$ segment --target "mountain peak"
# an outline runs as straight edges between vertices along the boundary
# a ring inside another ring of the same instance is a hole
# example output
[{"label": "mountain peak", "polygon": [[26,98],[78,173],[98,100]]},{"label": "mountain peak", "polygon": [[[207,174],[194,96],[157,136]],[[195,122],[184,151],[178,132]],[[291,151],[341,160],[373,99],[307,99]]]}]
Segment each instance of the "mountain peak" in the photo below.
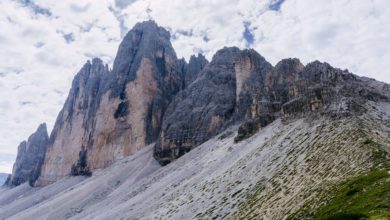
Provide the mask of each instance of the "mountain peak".
[{"label": "mountain peak", "polygon": [[[24,219],[48,218],[53,219],[93,219],[142,218],[153,219],[254,218],[261,216],[271,219],[286,219],[297,211],[302,208],[306,219],[308,204],[318,205],[322,203],[312,199],[326,194],[321,189],[335,189],[329,182],[343,180],[346,176],[380,168],[388,169],[390,119],[390,85],[359,77],[316,60],[305,66],[296,58],[283,59],[273,67],[256,50],[226,47],[216,52],[210,64],[203,55],[191,56],[189,62],[177,58],[169,39],[169,32],[152,21],[145,21],[137,24],[124,38],[119,47],[112,72],[97,58],[88,61],[74,78],[68,97],[58,116],[49,141],[45,124],[41,124],[33,135],[20,144],[12,175],[8,178],[8,185],[14,186],[27,182],[34,186],[45,186],[35,190],[25,185],[5,193],[1,188],[0,215],[5,218]],[[95,176],[87,179],[68,176]],[[157,162],[163,165],[172,164],[161,168]],[[360,192],[353,192],[354,199]]]},{"label": "mountain peak", "polygon": [[[133,153],[156,140],[161,128],[162,118],[168,105],[176,94],[185,86],[185,82],[183,69],[186,64],[178,60],[171,44],[169,32],[152,21],[146,21],[137,24],[128,32],[120,44],[111,73],[99,58],[94,59],[86,64],[75,77],[67,100],[58,117],[50,138],[50,151],[46,154],[40,177],[36,185],[46,185],[68,175],[88,175],[95,170],[106,167],[118,159]],[[204,66],[205,60],[201,60],[193,64],[190,68],[194,77]],[[58,160],[64,161],[58,164]]]},{"label": "mountain peak", "polygon": [[114,63],[112,72],[119,77],[126,74],[129,80],[134,79],[136,69],[141,61],[142,58],[148,58],[152,60],[157,58],[161,58],[166,55],[170,56],[170,59],[176,60],[176,54],[170,42],[170,33],[165,29],[159,26],[154,21],[151,20],[138,23],[128,32],[120,44],[118,50]]},{"label": "mountain peak", "polygon": [[170,37],[170,33],[165,28],[161,27],[153,20],[147,20],[149,21],[138,22],[133,28],[130,32],[133,31],[141,31],[145,33],[149,33],[158,34],[168,39],[169,41]]},{"label": "mountain peak", "polygon": [[29,181],[29,185],[33,185],[37,179],[39,175],[41,166],[43,162],[45,153],[47,148],[49,136],[48,138],[46,123],[41,123],[35,133],[29,136],[28,140],[21,142],[18,148],[18,154],[14,165],[12,174],[8,180],[7,180],[6,184],[12,186],[16,186]]},{"label": "mountain peak", "polygon": [[36,132],[37,133],[42,133],[47,135],[48,134],[47,130],[47,126],[46,123],[41,123],[38,128]]}]

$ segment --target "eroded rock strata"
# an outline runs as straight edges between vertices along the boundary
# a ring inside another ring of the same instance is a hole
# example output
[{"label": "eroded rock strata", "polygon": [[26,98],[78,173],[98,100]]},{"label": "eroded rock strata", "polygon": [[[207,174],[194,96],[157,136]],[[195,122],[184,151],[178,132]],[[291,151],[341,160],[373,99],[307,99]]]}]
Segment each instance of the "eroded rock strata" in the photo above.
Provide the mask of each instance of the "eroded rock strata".
[{"label": "eroded rock strata", "polygon": [[163,165],[176,159],[219,132],[229,124],[241,123],[235,142],[238,142],[251,136],[259,130],[278,118],[286,122],[294,119],[316,115],[339,117],[362,114],[366,109],[362,105],[368,101],[388,101],[390,97],[386,85],[381,83],[368,85],[367,80],[346,71],[334,68],[328,64],[315,61],[305,66],[297,59],[287,59],[280,61],[274,68],[254,51],[246,50],[241,51],[236,48],[219,50],[211,62],[201,73],[197,81],[181,92],[171,105],[164,118],[162,131],[155,148],[155,158]]}]

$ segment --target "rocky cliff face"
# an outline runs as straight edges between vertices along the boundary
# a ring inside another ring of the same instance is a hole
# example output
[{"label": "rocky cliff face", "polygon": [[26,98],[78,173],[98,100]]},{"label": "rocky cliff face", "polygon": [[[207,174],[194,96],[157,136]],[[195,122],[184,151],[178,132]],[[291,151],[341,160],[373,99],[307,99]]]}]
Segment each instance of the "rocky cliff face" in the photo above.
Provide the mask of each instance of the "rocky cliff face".
[{"label": "rocky cliff face", "polygon": [[241,125],[235,139],[236,143],[250,136],[280,117],[285,124],[291,120],[310,115],[325,115],[337,118],[354,114],[361,114],[366,111],[363,104],[368,101],[388,101],[390,96],[390,85],[365,78],[360,78],[346,71],[334,68],[327,64],[316,61],[305,66],[297,59],[286,59],[281,61],[274,67],[254,50],[243,50],[233,47],[220,49],[214,56],[210,63],[201,55],[191,57],[188,63],[183,59],[178,60],[171,44],[169,32],[151,21],[137,24],[125,37],[119,47],[112,70],[98,58],[86,63],[73,80],[72,86],[65,104],[58,117],[48,142],[42,166],[39,172],[33,171],[33,183],[39,175],[36,185],[48,185],[68,175],[91,175],[94,170],[107,167],[117,160],[132,154],[155,141],[153,156],[164,166],[234,124]]},{"label": "rocky cliff face", "polygon": [[[93,170],[106,167],[116,160],[132,154],[148,144],[154,142],[160,132],[163,116],[170,102],[177,93],[185,87],[186,75],[188,83],[203,67],[207,61],[201,56],[191,59],[189,64],[178,60],[170,42],[170,33],[150,21],[137,24],[125,37],[119,47],[112,71],[98,59],[88,62],[75,77],[69,96],[62,111],[58,117],[52,134],[51,134],[49,147],[38,183],[44,185],[51,183],[67,175],[90,175]],[[188,71],[183,72],[183,66]]]},{"label": "rocky cliff face", "polygon": [[199,78],[182,92],[178,96],[172,103],[164,118],[162,132],[156,144],[155,151],[155,158],[162,164],[167,164],[216,134],[229,124],[236,123],[242,123],[235,141],[239,141],[249,137],[268,124],[280,117],[285,121],[317,114],[339,117],[355,114],[362,114],[365,110],[363,104],[369,101],[388,101],[390,97],[386,85],[361,78],[348,72],[333,67],[328,64],[315,61],[305,66],[297,59],[287,59],[280,61],[274,68],[254,51],[241,51],[236,48],[222,49],[214,56],[213,60],[200,74]]},{"label": "rocky cliff face", "polygon": [[8,178],[5,185],[12,186],[17,186],[28,181],[31,186],[36,181],[40,174],[40,170],[43,162],[49,139],[47,131],[46,124],[42,124],[38,127],[37,131],[30,136],[27,141],[24,141],[19,145],[18,150],[16,161],[14,164],[12,174]]},{"label": "rocky cliff face", "polygon": [[263,79],[267,70],[271,68],[270,64],[254,50],[242,50],[234,47],[232,48],[225,48],[217,52],[210,63],[199,73],[199,77],[183,91],[177,95],[170,105],[164,117],[160,137],[156,143],[154,155],[159,162],[164,165],[181,156],[193,148],[221,131],[226,124],[233,122],[235,118],[240,118],[245,110],[245,106],[236,106],[240,101],[245,85],[254,80]]},{"label": "rocky cliff face", "polygon": [[209,63],[205,57],[201,54],[198,54],[198,56],[194,56],[194,55],[191,56],[188,64],[185,63],[183,71],[184,75],[184,81],[185,87],[188,87],[196,78],[197,80],[198,75],[201,71],[201,70],[205,68],[205,66]]},{"label": "rocky cliff face", "polygon": [[284,122],[299,118],[317,115],[323,115],[333,117],[339,117],[362,114],[366,109],[362,106],[368,101],[388,101],[390,96],[386,90],[387,87],[382,83],[373,83],[370,87],[366,80],[350,73],[333,67],[326,63],[322,63],[317,61],[310,63],[305,67],[298,59],[285,59],[280,62],[270,71],[267,74],[265,82],[260,88],[260,92],[251,93],[251,105],[243,123],[240,127],[236,142],[249,137],[280,116]]},{"label": "rocky cliff face", "polygon": [[[12,189],[0,189],[0,216],[7,219],[70,219],[74,220],[91,219],[126,219],[130,217],[136,219],[255,219],[260,216],[269,219],[318,219],[306,214],[314,211],[328,200],[323,196],[331,198],[340,186],[351,177],[379,169],[390,170],[390,121],[386,122],[390,117],[390,103],[370,101],[364,105],[368,110],[364,115],[329,119],[324,117],[300,119],[285,123],[279,118],[245,141],[234,143],[233,139],[237,131],[235,126],[192,150],[167,166],[160,167],[152,156],[153,149],[151,145],[126,158],[119,161],[89,178],[70,177],[45,187],[33,188],[23,186]],[[390,193],[384,189],[389,186],[390,174],[384,181],[373,185],[376,191],[367,191],[365,185],[348,184],[351,196],[343,196],[352,199],[346,202],[356,208],[356,198],[369,193],[361,207],[376,207],[381,213],[370,210],[373,216],[388,212],[387,199]],[[335,206],[335,211],[330,213],[340,213],[341,206]],[[361,209],[355,209],[353,213],[360,213]],[[302,215],[295,215],[301,211],[307,211]],[[366,184],[373,184],[370,180]]]},{"label": "rocky cliff face", "polygon": [[288,102],[284,103],[282,107],[281,115],[284,120],[303,116],[314,112],[336,117],[343,115],[357,114],[361,114],[364,109],[360,107],[367,101],[388,101],[390,96],[386,92],[385,87],[373,86],[370,87],[362,78],[352,74],[345,70],[334,68],[328,64],[315,61],[307,65],[302,71],[298,73],[298,79],[288,86]]}]

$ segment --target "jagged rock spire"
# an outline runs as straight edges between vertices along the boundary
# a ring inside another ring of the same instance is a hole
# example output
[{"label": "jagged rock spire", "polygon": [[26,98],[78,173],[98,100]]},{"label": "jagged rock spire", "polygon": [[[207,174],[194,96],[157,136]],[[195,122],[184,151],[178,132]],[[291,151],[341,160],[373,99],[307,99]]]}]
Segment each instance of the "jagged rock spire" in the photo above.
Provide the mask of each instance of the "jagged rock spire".
[{"label": "jagged rock spire", "polygon": [[47,128],[45,122],[38,127],[38,128],[28,139],[27,141],[23,141],[19,146],[16,160],[14,164],[12,173],[7,180],[6,185],[13,186],[17,186],[28,181],[30,185],[33,185],[39,176],[41,167],[43,162],[45,153],[47,149],[48,142],[49,136],[48,138]]},{"label": "jagged rock spire", "polygon": [[[74,79],[68,98],[56,121],[39,180],[37,185],[45,185],[53,182],[68,175],[90,175],[95,169],[104,168],[111,164],[116,160],[134,153],[145,146],[155,141],[160,131],[163,116],[169,104],[173,98],[185,85],[184,80],[183,63],[178,60],[171,44],[169,32],[152,21],[147,21],[138,24],[126,35],[120,45],[111,71],[98,59],[87,62]],[[193,68],[192,74],[196,75],[204,66]]]}]

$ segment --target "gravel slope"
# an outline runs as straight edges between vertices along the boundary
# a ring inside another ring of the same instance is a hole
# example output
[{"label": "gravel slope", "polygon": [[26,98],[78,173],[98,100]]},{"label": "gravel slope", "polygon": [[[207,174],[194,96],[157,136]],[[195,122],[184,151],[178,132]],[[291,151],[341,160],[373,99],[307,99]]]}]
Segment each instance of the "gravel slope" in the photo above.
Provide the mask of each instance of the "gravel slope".
[{"label": "gravel slope", "polygon": [[[278,120],[261,130],[254,136],[237,144],[233,142],[238,127],[233,127],[224,133],[206,142],[167,166],[161,167],[152,156],[153,145],[149,146],[134,155],[119,161],[108,168],[94,173],[92,177],[86,179],[81,177],[69,177],[43,188],[32,188],[25,184],[12,189],[0,189],[0,217],[10,219],[212,219],[232,218],[261,216],[265,219],[283,219],[303,208],[307,201],[312,201],[312,209],[321,203],[318,196],[322,190],[341,180],[380,165],[373,156],[373,152],[381,151],[387,158],[390,151],[390,106],[386,104],[367,105],[371,113],[360,116],[354,116],[338,119],[332,119],[320,116],[297,120],[285,124]],[[367,139],[375,140],[375,145],[367,144]]]}]

